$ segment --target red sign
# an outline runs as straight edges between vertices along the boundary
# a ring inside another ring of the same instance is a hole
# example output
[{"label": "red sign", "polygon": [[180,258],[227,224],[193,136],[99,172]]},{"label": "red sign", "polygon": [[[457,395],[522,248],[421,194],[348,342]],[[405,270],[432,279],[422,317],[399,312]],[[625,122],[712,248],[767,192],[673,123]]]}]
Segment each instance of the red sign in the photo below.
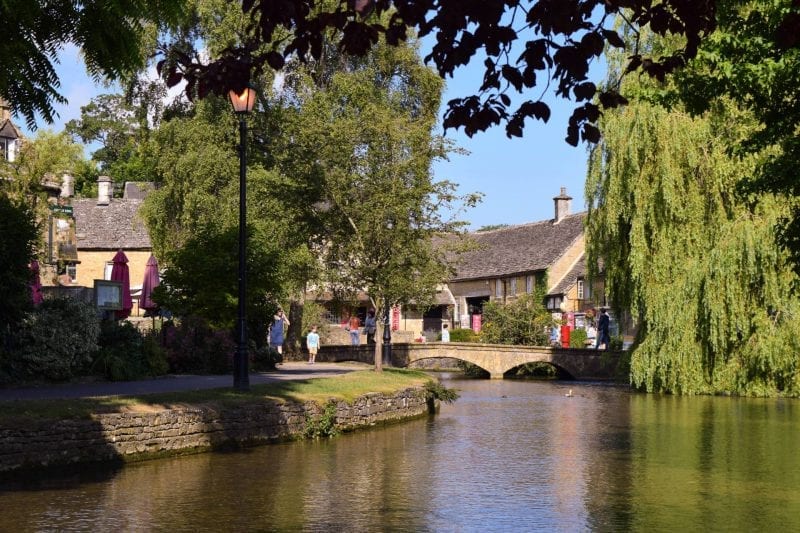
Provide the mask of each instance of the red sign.
[{"label": "red sign", "polygon": [[472,316],[472,322],[471,326],[473,331],[478,332],[480,332],[481,328],[481,323],[482,315],[480,314],[475,314],[473,315]]},{"label": "red sign", "polygon": [[391,319],[391,328],[393,332],[399,330],[400,324],[400,308],[396,306],[392,308]]}]

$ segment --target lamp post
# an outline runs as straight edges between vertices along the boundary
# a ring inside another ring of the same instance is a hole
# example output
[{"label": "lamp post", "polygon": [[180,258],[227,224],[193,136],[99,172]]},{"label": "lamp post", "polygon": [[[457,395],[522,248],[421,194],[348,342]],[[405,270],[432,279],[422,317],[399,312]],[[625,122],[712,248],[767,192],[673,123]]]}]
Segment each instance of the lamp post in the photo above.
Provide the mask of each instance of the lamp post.
[{"label": "lamp post", "polygon": [[249,390],[249,379],[246,320],[246,231],[246,143],[247,129],[246,116],[252,111],[255,100],[255,90],[248,86],[238,93],[234,90],[229,91],[229,95],[234,111],[239,117],[240,142],[239,147],[240,168],[239,183],[239,254],[238,273],[238,307],[237,330],[237,348],[234,360],[234,388],[242,391]]}]

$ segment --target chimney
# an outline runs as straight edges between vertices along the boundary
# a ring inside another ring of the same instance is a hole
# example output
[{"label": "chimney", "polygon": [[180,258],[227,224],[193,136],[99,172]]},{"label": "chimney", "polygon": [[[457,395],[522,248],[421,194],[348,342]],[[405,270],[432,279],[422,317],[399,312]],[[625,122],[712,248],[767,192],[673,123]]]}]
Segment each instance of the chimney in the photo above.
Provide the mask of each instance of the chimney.
[{"label": "chimney", "polygon": [[570,214],[570,202],[572,198],[566,194],[566,187],[561,187],[560,195],[553,198],[555,206],[555,216],[554,223],[557,223]]},{"label": "chimney", "polygon": [[61,187],[60,196],[64,198],[69,198],[74,196],[74,177],[67,173],[62,174],[62,183]]},{"label": "chimney", "polygon": [[98,185],[98,196],[97,205],[107,205],[111,202],[111,198],[112,182],[111,178],[107,176],[100,176],[97,181]]}]

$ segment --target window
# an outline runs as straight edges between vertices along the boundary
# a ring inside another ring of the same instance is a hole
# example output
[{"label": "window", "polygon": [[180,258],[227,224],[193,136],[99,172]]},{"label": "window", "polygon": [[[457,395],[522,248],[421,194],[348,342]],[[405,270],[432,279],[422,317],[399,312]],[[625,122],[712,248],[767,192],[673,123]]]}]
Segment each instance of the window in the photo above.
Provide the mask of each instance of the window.
[{"label": "window", "polygon": [[513,277],[510,281],[510,289],[509,291],[511,296],[516,296],[517,292],[517,279]]},{"label": "window", "polygon": [[110,280],[111,278],[111,274],[113,267],[113,262],[109,261],[111,262],[106,262],[104,272],[104,280]]},{"label": "window", "polygon": [[501,279],[497,279],[495,285],[495,296],[499,298],[503,297],[503,282]]},{"label": "window", "polygon": [[577,299],[582,301],[585,297],[584,296],[584,280],[578,278],[577,283]]},{"label": "window", "polygon": [[526,275],[526,292],[529,294],[533,292],[534,284],[534,278],[532,275],[528,275],[527,277]]},{"label": "window", "polygon": [[562,296],[552,296],[547,299],[547,309],[553,311],[559,311],[562,301]]}]

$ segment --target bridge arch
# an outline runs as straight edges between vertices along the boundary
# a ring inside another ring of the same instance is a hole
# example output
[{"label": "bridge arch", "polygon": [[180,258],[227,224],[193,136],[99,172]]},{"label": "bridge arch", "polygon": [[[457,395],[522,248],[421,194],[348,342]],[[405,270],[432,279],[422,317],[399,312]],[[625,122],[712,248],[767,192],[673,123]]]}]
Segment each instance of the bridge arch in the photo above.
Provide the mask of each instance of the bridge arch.
[{"label": "bridge arch", "polygon": [[[413,362],[428,359],[458,359],[475,365],[487,371],[492,379],[502,379],[505,373],[514,368],[530,362],[544,362],[552,365],[565,374],[575,379],[594,380],[614,380],[621,352],[600,352],[589,349],[578,349],[467,343],[405,343],[392,345],[392,365],[398,367],[406,367]],[[370,364],[374,363],[374,346],[370,345],[360,346],[323,346],[317,358],[321,361],[358,361]]]}]

